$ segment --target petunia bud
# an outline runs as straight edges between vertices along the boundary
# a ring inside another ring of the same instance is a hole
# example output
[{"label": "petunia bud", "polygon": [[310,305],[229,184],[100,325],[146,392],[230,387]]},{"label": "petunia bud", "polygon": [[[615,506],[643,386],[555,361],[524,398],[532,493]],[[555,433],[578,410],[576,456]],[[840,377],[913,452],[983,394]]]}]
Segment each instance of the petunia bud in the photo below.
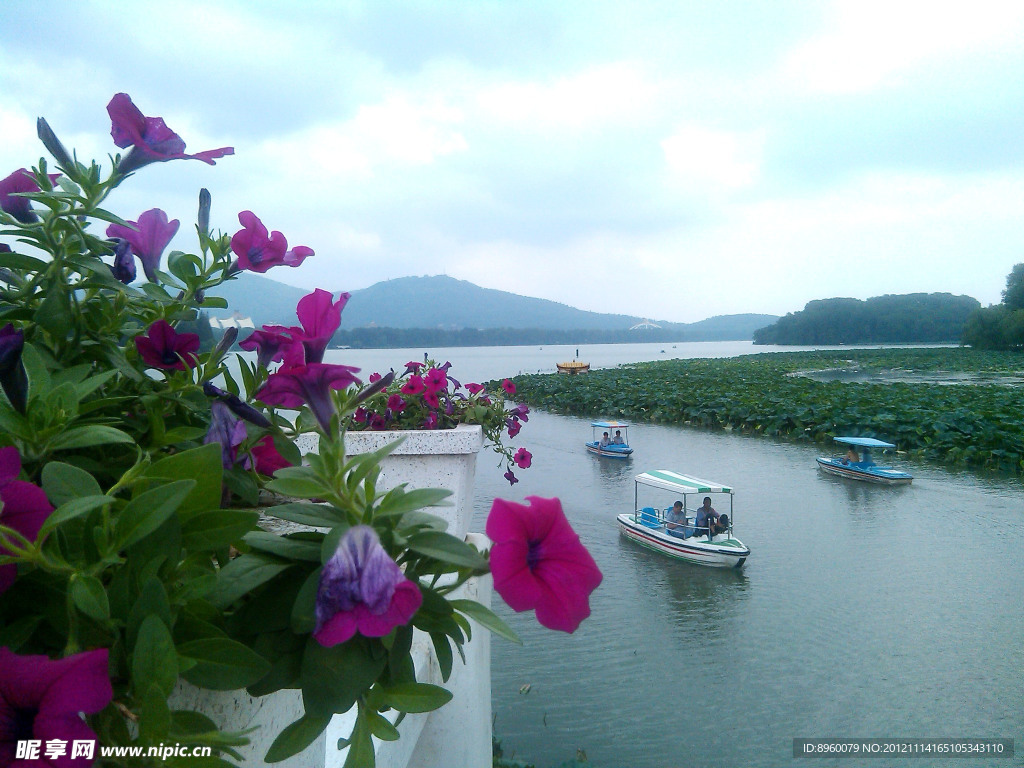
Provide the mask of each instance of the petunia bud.
[{"label": "petunia bud", "polygon": [[14,328],[13,324],[9,323],[0,330],[0,385],[12,406],[17,411],[22,414],[26,414],[28,389],[28,382],[26,372],[22,360],[22,354],[24,346],[24,332]]},{"label": "petunia bud", "polygon": [[74,172],[77,166],[67,151],[52,130],[44,118],[41,117],[37,119],[37,134],[41,141],[57,162],[58,167],[68,173]]},{"label": "petunia bud", "polygon": [[201,234],[207,234],[209,231],[209,223],[212,200],[210,192],[205,188],[201,188],[199,195],[198,224],[198,229]]},{"label": "petunia bud", "polygon": [[111,270],[115,278],[124,284],[128,284],[135,280],[137,273],[135,259],[131,251],[131,245],[126,239],[118,238],[114,247],[114,261]]}]

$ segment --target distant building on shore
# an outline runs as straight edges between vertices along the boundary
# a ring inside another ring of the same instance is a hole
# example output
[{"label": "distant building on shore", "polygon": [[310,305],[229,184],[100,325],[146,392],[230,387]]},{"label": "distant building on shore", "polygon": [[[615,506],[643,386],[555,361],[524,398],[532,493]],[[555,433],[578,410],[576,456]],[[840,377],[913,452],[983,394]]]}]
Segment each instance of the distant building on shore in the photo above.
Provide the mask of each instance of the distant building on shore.
[{"label": "distant building on shore", "polygon": [[210,317],[209,320],[211,328],[218,329],[223,329],[236,328],[241,329],[248,328],[253,329],[255,328],[253,320],[249,317],[242,316],[240,312],[235,311],[230,318],[220,318]]}]

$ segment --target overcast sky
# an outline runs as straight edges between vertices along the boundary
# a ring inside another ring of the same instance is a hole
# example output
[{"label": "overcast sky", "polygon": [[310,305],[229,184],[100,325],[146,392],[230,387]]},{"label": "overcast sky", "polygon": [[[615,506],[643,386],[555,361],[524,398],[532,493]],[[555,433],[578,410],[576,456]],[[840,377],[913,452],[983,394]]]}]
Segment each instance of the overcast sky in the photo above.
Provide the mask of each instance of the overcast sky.
[{"label": "overcast sky", "polygon": [[267,226],[316,251],[299,269],[276,268],[266,276],[301,287],[353,291],[396,276],[439,274],[583,308],[685,322],[740,312],[787,313],[816,298],[916,292],[967,294],[986,304],[998,302],[1011,267],[1024,257],[1024,2],[939,1],[585,2],[516,0],[451,2],[89,1],[5,0],[0,5],[0,178],[41,156],[34,121],[43,115],[68,147],[109,167],[110,125],[105,106],[115,92],[127,92],[145,115],[162,116],[192,152],[232,145],[237,153],[212,167],[191,160],[148,166],[116,192],[108,206],[127,219],[158,206],[183,223],[172,247],[193,251],[196,197],[201,186],[213,192],[213,228],[236,232],[238,210],[252,209]]}]

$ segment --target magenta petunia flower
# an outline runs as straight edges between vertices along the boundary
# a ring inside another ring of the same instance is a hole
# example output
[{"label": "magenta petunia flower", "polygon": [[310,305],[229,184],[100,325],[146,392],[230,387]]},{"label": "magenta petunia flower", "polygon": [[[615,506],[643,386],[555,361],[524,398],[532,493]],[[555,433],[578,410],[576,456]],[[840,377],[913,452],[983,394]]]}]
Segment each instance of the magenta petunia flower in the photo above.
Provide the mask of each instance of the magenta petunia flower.
[{"label": "magenta petunia flower", "polygon": [[495,589],[506,603],[517,612],[534,609],[539,623],[546,627],[571,633],[590,615],[589,596],[603,580],[600,570],[566,519],[559,500],[531,496],[526,499],[528,506],[495,498],[486,525],[486,533],[494,543],[489,554]]},{"label": "magenta petunia flower", "polygon": [[502,388],[509,397],[515,394],[516,390],[514,383],[509,379],[504,379],[501,383]]},{"label": "magenta petunia flower", "polygon": [[[313,293],[306,296],[299,300],[296,310],[301,328],[290,328],[293,341],[302,344],[305,352],[305,362],[310,363],[320,363],[323,359],[324,352],[333,335],[340,325],[342,311],[351,295],[347,292],[341,293],[337,302],[333,301],[333,296],[330,292],[317,288]],[[377,373],[377,381],[381,378]]]},{"label": "magenta petunia flower", "polygon": [[509,437],[514,438],[521,431],[521,423],[514,418],[509,417],[506,421],[506,425]]},{"label": "magenta petunia flower", "polygon": [[395,413],[399,413],[406,408],[406,404],[402,397],[396,393],[389,396],[387,403],[387,408]]},{"label": "magenta petunia flower", "polygon": [[424,385],[427,391],[435,393],[446,388],[448,382],[446,372],[437,368],[430,368],[424,376]]},{"label": "magenta petunia flower", "polygon": [[302,245],[288,251],[287,238],[278,230],[270,234],[258,217],[250,211],[243,211],[237,215],[243,229],[235,233],[231,240],[231,249],[239,258],[238,265],[240,269],[263,273],[275,266],[282,265],[294,267],[300,265],[306,257],[314,255],[314,251]]},{"label": "magenta petunia flower", "polygon": [[[25,168],[21,168],[0,181],[0,209],[12,216],[22,223],[31,223],[37,221],[38,217],[32,209],[29,198],[14,196],[18,193],[30,193],[39,192],[40,188],[34,175]],[[59,174],[49,174],[50,180],[54,181],[59,178]]]},{"label": "magenta petunia flower", "polygon": [[503,476],[509,482],[511,486],[519,482],[518,478],[514,474],[510,468]]},{"label": "magenta petunia flower", "polygon": [[234,154],[232,146],[193,154],[184,154],[185,142],[167,126],[161,117],[145,117],[126,93],[117,93],[108,104],[107,110],[112,122],[111,135],[116,146],[122,148],[133,147],[119,162],[117,171],[126,174],[151,163],[180,159],[196,159],[215,166],[215,159]]},{"label": "magenta petunia flower", "polygon": [[428,407],[436,409],[440,407],[440,402],[436,392],[435,392],[428,389],[423,392],[423,400],[427,405]]},{"label": "magenta petunia flower", "polygon": [[[42,655],[20,656],[0,646],[0,765],[27,768],[31,766],[53,766],[57,768],[83,768],[92,764],[93,760],[83,757],[72,758],[70,746],[75,741],[96,741],[97,736],[81,717],[81,713],[94,714],[104,709],[112,699],[113,693],[108,670],[108,649],[104,648],[78,653],[62,659],[52,659]],[[62,757],[29,760],[17,758],[18,741],[38,740],[44,744],[59,740],[68,747]]]},{"label": "magenta petunia flower", "polygon": [[520,469],[525,469],[530,467],[532,462],[532,455],[527,449],[520,447],[513,457],[513,460]]},{"label": "magenta petunia flower", "polygon": [[314,363],[306,365],[284,367],[269,376],[268,381],[256,392],[256,398],[267,404],[293,409],[308,405],[325,433],[329,430],[331,418],[335,412],[335,406],[330,394],[331,389],[343,389],[353,384],[361,384],[360,380],[354,375],[359,369],[354,367],[334,364]]},{"label": "magenta petunia flower", "polygon": [[410,361],[406,363],[406,369],[402,375],[407,375],[411,373],[417,373],[420,368],[424,367],[424,364],[416,361]]},{"label": "magenta petunia flower", "polygon": [[192,333],[177,333],[164,319],[152,323],[145,335],[136,336],[134,340],[137,349],[144,362],[149,366],[166,370],[183,370],[187,367],[194,368],[198,363],[195,353],[199,351],[200,343],[199,335]]},{"label": "magenta petunia flower", "polygon": [[[3,505],[0,509],[0,525],[13,529],[30,541],[35,541],[43,524],[53,509],[43,490],[28,482],[16,479],[21,471],[21,460],[17,449],[11,446],[0,448],[0,501]],[[0,593],[6,591],[13,583],[17,574],[17,564],[0,565]],[[0,554],[7,552],[0,535]],[[0,741],[2,741],[2,726],[0,726]],[[2,708],[0,708],[0,720],[2,720]]]},{"label": "magenta petunia flower", "polygon": [[406,577],[381,545],[376,531],[368,526],[360,525],[349,529],[341,539],[335,553],[322,568],[316,601],[315,614],[316,622],[313,636],[321,645],[329,647],[345,642],[358,633],[368,637],[381,637],[388,634],[393,628],[409,622],[422,603],[422,595],[417,585]]},{"label": "magenta petunia flower", "polygon": [[464,386],[472,395],[476,395],[485,390],[485,388],[483,385],[476,383],[469,383]]},{"label": "magenta petunia flower", "polygon": [[387,420],[383,415],[376,413],[372,413],[369,417],[368,424],[370,429],[380,431],[385,430],[387,426]]},{"label": "magenta petunia flower", "polygon": [[14,327],[12,323],[7,323],[0,331],[0,386],[13,408],[21,414],[25,414],[27,408],[28,386],[27,374],[22,361],[22,355],[24,347],[24,332]]},{"label": "magenta petunia flower", "polygon": [[418,395],[425,391],[426,388],[422,377],[415,373],[414,375],[410,376],[406,382],[401,388],[401,392],[408,395]]},{"label": "magenta petunia flower", "polygon": [[142,263],[147,279],[151,282],[157,282],[157,272],[163,252],[178,231],[180,223],[177,219],[169,221],[166,212],[155,207],[141,214],[137,222],[129,222],[130,226],[115,224],[109,224],[106,231],[107,237],[125,239],[129,244],[132,252]]},{"label": "magenta petunia flower", "polygon": [[277,450],[270,435],[266,435],[256,443],[251,452],[255,463],[255,470],[261,475],[272,476],[276,471],[285,467],[292,466]]},{"label": "magenta petunia flower", "polygon": [[422,429],[430,430],[438,428],[438,417],[436,412],[430,411],[421,426]]},{"label": "magenta petunia flower", "polygon": [[245,339],[238,344],[240,348],[248,351],[257,350],[257,363],[259,367],[266,368],[272,362],[281,362],[284,358],[286,350],[293,343],[286,327],[273,325],[264,325],[261,330],[256,330]]}]

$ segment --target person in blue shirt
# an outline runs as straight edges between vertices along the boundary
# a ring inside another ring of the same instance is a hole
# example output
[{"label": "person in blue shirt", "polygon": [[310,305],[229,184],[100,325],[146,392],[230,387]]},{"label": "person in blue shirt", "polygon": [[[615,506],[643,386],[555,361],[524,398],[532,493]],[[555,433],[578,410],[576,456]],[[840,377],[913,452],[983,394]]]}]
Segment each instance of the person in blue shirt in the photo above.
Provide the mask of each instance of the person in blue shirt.
[{"label": "person in blue shirt", "polygon": [[719,514],[711,505],[711,497],[704,497],[702,506],[697,509],[695,522],[696,534],[706,534],[711,538],[715,533],[720,532],[718,524],[719,520]]},{"label": "person in blue shirt", "polygon": [[677,500],[666,514],[666,527],[670,535],[685,539],[693,535],[693,529],[687,525],[687,519],[682,501]]}]

